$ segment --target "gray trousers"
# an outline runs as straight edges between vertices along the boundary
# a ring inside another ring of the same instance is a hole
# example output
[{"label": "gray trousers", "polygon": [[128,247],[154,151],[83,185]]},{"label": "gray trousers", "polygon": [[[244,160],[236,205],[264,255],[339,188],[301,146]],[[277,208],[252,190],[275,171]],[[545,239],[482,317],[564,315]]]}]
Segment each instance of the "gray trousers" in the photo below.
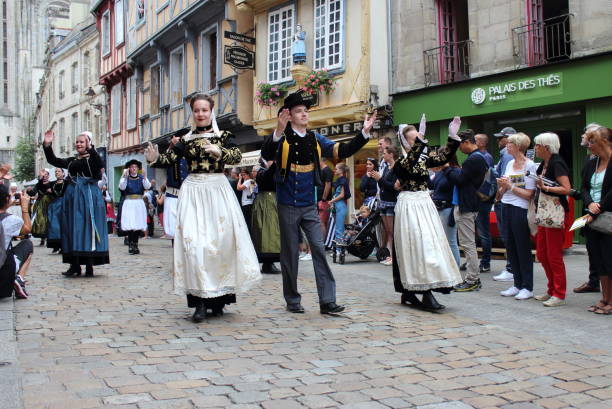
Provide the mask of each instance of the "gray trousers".
[{"label": "gray trousers", "polygon": [[335,280],[327,261],[323,241],[321,235],[321,225],[316,206],[299,207],[277,204],[280,229],[280,260],[283,283],[283,294],[287,304],[296,304],[301,302],[301,297],[297,287],[299,256],[298,242],[301,228],[305,234],[309,244],[313,263],[318,295],[320,304],[336,302],[336,289]]},{"label": "gray trousers", "polygon": [[467,273],[465,277],[465,281],[471,284],[475,283],[480,278],[479,265],[475,239],[475,222],[478,212],[471,212],[461,213],[457,205],[454,210],[454,216],[457,227],[459,241],[459,245],[463,248],[466,259],[467,269]]}]

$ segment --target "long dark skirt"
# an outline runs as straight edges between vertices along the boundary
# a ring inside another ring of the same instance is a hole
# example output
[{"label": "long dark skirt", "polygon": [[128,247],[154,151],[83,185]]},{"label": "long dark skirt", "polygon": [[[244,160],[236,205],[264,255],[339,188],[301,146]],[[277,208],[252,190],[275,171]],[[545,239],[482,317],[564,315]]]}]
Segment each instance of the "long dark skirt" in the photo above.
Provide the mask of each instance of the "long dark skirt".
[{"label": "long dark skirt", "polygon": [[64,196],[56,198],[49,206],[47,214],[48,214],[47,246],[47,248],[51,248],[56,249],[61,247],[61,230],[62,232],[61,225],[62,225],[61,218],[63,210],[63,204]]},{"label": "long dark skirt", "polygon": [[109,264],[109,253],[105,203],[100,190],[97,185],[97,180],[83,177],[79,177],[67,186],[64,198],[62,217],[62,254],[64,263],[83,265],[87,264],[94,265]]},{"label": "long dark skirt", "polygon": [[39,238],[44,238],[47,236],[48,222],[48,207],[51,202],[52,198],[50,195],[45,194],[37,200],[33,207],[32,211],[35,216],[32,225],[32,236]]},{"label": "long dark skirt", "polygon": [[252,223],[251,236],[256,253],[260,262],[278,262],[280,259],[280,232],[278,216],[276,205],[276,196],[275,192],[260,192],[256,198],[252,210]]}]

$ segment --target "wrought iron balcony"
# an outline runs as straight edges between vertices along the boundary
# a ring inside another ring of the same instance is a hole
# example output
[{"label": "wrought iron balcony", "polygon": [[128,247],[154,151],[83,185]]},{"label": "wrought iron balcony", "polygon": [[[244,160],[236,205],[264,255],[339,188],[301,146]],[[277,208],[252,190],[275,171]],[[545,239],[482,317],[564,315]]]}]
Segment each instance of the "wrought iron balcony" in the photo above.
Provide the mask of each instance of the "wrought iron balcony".
[{"label": "wrought iron balcony", "polygon": [[424,51],[424,64],[425,86],[440,84],[451,83],[469,78],[470,65],[469,62],[469,51],[471,40],[466,40],[458,42],[448,43],[441,46]]},{"label": "wrought iron balcony", "polygon": [[533,66],[545,64],[552,62],[570,59],[571,52],[570,17],[573,14],[565,14],[541,21],[537,21],[523,26],[517,27],[513,29],[514,54],[518,59],[518,66]]}]

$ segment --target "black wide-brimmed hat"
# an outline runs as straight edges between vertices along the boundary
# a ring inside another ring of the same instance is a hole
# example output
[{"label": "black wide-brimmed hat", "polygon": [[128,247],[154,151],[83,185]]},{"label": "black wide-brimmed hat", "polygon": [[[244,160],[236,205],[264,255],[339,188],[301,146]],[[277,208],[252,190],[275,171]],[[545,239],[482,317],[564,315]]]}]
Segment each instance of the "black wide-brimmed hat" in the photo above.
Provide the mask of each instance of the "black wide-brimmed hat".
[{"label": "black wide-brimmed hat", "polygon": [[126,169],[130,167],[130,166],[134,164],[138,166],[139,169],[142,169],[142,162],[139,161],[135,159],[133,159],[129,161],[124,165],[124,169]]},{"label": "black wide-brimmed hat", "polygon": [[290,109],[296,106],[303,105],[308,109],[313,105],[314,101],[314,96],[304,91],[300,90],[288,95],[284,100],[283,106],[279,108],[278,114],[285,108]]}]

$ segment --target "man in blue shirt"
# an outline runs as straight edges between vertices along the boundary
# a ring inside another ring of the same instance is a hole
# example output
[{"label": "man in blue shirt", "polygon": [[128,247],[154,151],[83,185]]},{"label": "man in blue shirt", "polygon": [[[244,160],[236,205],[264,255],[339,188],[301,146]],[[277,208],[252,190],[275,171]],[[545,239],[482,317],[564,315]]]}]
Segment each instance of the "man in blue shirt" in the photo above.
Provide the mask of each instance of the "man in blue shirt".
[{"label": "man in blue shirt", "polygon": [[[496,166],[496,172],[499,177],[503,176],[507,165],[513,158],[512,155],[508,154],[506,146],[509,136],[518,133],[513,127],[505,127],[498,133],[493,134],[497,139],[498,145],[500,149],[500,158]],[[505,224],[503,223],[502,208],[503,204],[499,201],[497,201],[494,206],[496,215],[497,224],[503,242],[505,242]],[[499,274],[494,276],[493,279],[497,281],[513,281],[512,267],[508,258],[507,257],[506,268]]]},{"label": "man in blue shirt", "polygon": [[316,187],[321,185],[320,157],[339,159],[351,156],[367,143],[376,117],[376,112],[364,121],[363,128],[355,137],[346,142],[335,142],[315,132],[307,130],[309,116],[308,111],[312,103],[312,96],[299,92],[288,95],[279,111],[277,127],[273,135],[264,142],[263,152],[274,152],[274,157],[264,159],[275,160],[277,168],[275,175],[281,244],[280,260],[283,283],[283,292],[287,305],[287,310],[294,313],[304,313],[297,286],[298,266],[298,242],[301,228],[304,232],[310,245],[320,306],[320,313],[325,314],[340,313],[346,307],[336,304],[336,291],[334,278],[326,258],[317,209]]},{"label": "man in blue shirt", "polygon": [[[480,273],[490,273],[491,250],[492,244],[490,229],[490,212],[495,198],[494,195],[491,199],[480,203],[476,223],[478,234],[481,242],[482,250],[482,255],[479,267]],[[491,154],[487,151],[488,141],[488,137],[485,133],[475,134],[476,144],[481,155],[490,169],[494,164],[494,160]]]}]

